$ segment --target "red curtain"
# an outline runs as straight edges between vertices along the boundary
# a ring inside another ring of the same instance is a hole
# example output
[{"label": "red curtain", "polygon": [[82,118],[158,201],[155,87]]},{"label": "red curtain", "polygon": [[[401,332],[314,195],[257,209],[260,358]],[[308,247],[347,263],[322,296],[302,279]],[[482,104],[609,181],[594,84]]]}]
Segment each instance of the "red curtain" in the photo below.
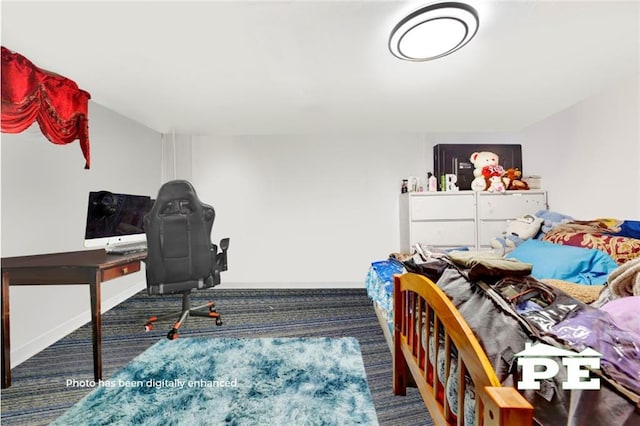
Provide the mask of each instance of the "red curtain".
[{"label": "red curtain", "polygon": [[86,162],[85,169],[90,168],[90,150],[88,126],[88,102],[91,94],[78,88],[76,83],[66,78],[39,68],[23,56],[1,46],[1,132],[6,133],[20,133],[37,121],[42,132],[54,144],[68,144],[78,139]]}]

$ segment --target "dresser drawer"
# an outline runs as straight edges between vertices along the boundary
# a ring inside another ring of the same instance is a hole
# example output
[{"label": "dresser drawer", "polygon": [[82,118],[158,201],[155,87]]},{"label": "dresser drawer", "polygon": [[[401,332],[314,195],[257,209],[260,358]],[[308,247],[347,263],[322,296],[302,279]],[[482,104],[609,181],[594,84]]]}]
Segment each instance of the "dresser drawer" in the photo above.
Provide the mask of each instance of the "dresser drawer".
[{"label": "dresser drawer", "polygon": [[423,220],[454,219],[473,219],[475,215],[475,203],[473,193],[432,196],[427,195],[423,196],[413,196],[411,202],[411,221]]},{"label": "dresser drawer", "polygon": [[437,221],[415,222],[411,223],[411,238],[410,245],[412,246],[417,243],[435,246],[475,246],[475,224],[473,220],[449,221]]},{"label": "dresser drawer", "polygon": [[533,214],[540,210],[547,208],[546,201],[546,197],[544,193],[509,193],[505,194],[479,194],[478,201],[478,219],[513,219],[521,216],[525,214]]},{"label": "dresser drawer", "polygon": [[102,281],[106,281],[120,277],[126,275],[139,271],[141,267],[139,261],[129,263],[115,266],[102,270]]}]

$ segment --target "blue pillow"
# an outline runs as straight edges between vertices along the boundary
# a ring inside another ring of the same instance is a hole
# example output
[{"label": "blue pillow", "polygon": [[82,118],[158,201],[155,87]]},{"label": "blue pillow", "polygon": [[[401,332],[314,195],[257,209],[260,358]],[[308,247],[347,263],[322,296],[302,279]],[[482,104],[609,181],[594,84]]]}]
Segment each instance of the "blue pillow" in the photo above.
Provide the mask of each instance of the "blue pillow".
[{"label": "blue pillow", "polygon": [[619,267],[616,263],[606,252],[595,249],[561,245],[539,240],[531,239],[521,244],[504,257],[520,260],[519,261],[532,264],[533,268],[531,274],[535,279],[557,279],[575,283],[591,285],[602,285],[606,283],[609,274]]}]

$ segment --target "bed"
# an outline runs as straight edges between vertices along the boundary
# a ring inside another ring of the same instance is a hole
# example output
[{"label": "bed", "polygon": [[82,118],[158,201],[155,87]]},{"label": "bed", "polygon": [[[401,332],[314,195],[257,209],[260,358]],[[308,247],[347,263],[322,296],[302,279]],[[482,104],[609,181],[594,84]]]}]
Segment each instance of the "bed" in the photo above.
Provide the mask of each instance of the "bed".
[{"label": "bed", "polygon": [[[532,425],[533,408],[515,388],[502,386],[485,354],[470,328],[445,294],[426,277],[416,274],[397,275],[394,280],[394,317],[393,370],[393,393],[405,396],[409,373],[419,390],[435,424],[457,424],[460,418],[460,424],[491,425]],[[440,327],[443,331],[442,335],[443,345],[442,350],[430,344],[421,344],[422,340],[428,341],[433,339],[433,335]],[[430,327],[416,326],[415,315],[430,318]],[[445,375],[445,381],[437,379],[437,375]]]},{"label": "bed", "polygon": [[[405,395],[407,385],[417,387],[435,424],[456,425],[639,425],[640,419],[640,334],[609,322],[611,317],[595,306],[607,302],[601,298],[611,288],[594,282],[578,285],[575,280],[585,279],[602,283],[601,272],[581,271],[572,282],[557,278],[539,279],[531,276],[531,269],[515,273],[516,278],[495,275],[491,268],[480,265],[485,275],[470,273],[478,263],[453,262],[451,253],[429,253],[430,261],[416,265],[415,256],[393,254],[387,259],[372,263],[365,283],[393,356],[393,390],[396,395]],[[516,390],[516,384],[521,370],[516,363],[518,352],[526,346],[527,342],[539,342],[578,352],[588,342],[603,354],[619,351],[623,356],[616,362],[602,356],[602,370],[591,370],[591,375],[601,381],[600,391],[562,390],[562,382],[568,380],[563,369],[555,378],[543,381],[540,390]],[[542,314],[534,312],[515,316],[496,296],[498,284],[524,282],[554,294],[561,309],[554,307],[555,313],[562,316],[553,327],[540,328]],[[617,256],[614,270],[604,268],[605,277],[629,278],[629,271],[640,270],[640,259],[628,250],[622,252],[618,246],[609,245]],[[604,324],[599,331],[589,330],[578,338],[576,321],[585,319],[591,322]],[[584,294],[570,294],[576,288],[589,291]],[[633,296],[633,286],[626,285],[627,296]],[[578,245],[597,239],[584,237]],[[636,322],[637,308],[630,319]],[[640,293],[627,300],[640,299]],[[590,254],[599,257],[600,249]],[[554,238],[559,238],[560,230],[556,230]]]}]

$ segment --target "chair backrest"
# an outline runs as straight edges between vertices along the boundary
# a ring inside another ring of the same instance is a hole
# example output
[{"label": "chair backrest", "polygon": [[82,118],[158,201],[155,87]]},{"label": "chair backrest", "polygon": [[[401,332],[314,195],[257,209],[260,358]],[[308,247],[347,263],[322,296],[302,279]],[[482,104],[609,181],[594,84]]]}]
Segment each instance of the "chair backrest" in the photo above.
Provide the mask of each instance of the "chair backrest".
[{"label": "chair backrest", "polygon": [[213,207],[200,201],[191,183],[184,180],[174,180],[163,184],[158,193],[157,198],[149,213],[144,217],[144,224],[147,241],[147,257],[146,264],[147,286],[149,294],[159,294],[183,292],[193,288],[203,288],[215,285],[212,278],[213,270],[216,264],[216,250],[211,242],[211,234],[215,213]]}]

